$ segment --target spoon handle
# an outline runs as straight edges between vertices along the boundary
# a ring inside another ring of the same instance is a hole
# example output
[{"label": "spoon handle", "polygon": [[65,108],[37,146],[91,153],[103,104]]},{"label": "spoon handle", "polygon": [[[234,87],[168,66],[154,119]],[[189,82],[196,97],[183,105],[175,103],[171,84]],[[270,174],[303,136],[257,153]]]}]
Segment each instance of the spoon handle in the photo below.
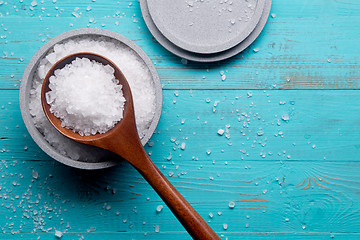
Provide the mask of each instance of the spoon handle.
[{"label": "spoon handle", "polygon": [[142,157],[141,161],[139,161],[143,163],[139,166],[134,166],[139,164],[132,164],[139,172],[148,182],[158,194],[170,209],[184,227],[189,233],[193,239],[206,240],[217,240],[221,239],[207,223],[175,188],[161,172],[155,165],[143,149],[142,154],[137,154],[138,157]]}]

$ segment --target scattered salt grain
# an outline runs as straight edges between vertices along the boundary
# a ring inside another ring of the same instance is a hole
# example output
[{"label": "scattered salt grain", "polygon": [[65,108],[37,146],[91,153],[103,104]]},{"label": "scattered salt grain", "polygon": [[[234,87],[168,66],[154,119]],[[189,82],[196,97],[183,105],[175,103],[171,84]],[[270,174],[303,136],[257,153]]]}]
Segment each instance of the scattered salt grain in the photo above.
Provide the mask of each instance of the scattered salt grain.
[{"label": "scattered salt grain", "polygon": [[182,57],[181,62],[183,65],[187,65],[188,61],[189,60],[183,58]]},{"label": "scattered salt grain", "polygon": [[32,177],[37,180],[39,177],[39,176],[38,172],[37,172],[33,170],[32,173]]},{"label": "scattered salt grain", "polygon": [[265,132],[261,130],[260,129],[257,133],[258,136],[262,136],[264,133]]},{"label": "scattered salt grain", "polygon": [[186,144],[184,141],[180,146],[181,149],[184,150],[185,150]]},{"label": "scattered salt grain", "polygon": [[218,135],[222,136],[224,134],[224,130],[223,129],[219,129],[217,133],[218,133]]},{"label": "scattered salt grain", "polygon": [[282,116],[282,120],[285,121],[289,121],[289,116],[290,115],[286,114]]},{"label": "scattered salt grain", "polygon": [[78,13],[74,12],[72,12],[72,15],[77,18],[81,17],[80,16]]},{"label": "scattered salt grain", "polygon": [[[56,70],[49,80],[49,85],[50,91],[46,93],[46,97],[47,103],[51,106],[50,111],[62,121],[62,127],[71,129],[83,136],[95,135],[97,133],[104,133],[113,128],[115,124],[123,118],[123,112],[125,100],[122,91],[122,86],[118,85],[118,81],[114,75],[114,69],[108,65],[105,66],[100,63],[84,58],[76,58],[72,63],[65,66],[64,68]],[[100,96],[95,98],[93,96]]]},{"label": "scattered salt grain", "polygon": [[228,226],[225,222],[223,225],[223,229],[226,230],[227,230]]},{"label": "scattered salt grain", "polygon": [[163,205],[158,205],[156,209],[156,212],[159,213],[162,211],[163,207]]},{"label": "scattered salt grain", "polygon": [[63,233],[61,231],[55,230],[55,237],[59,239],[63,236]]},{"label": "scattered salt grain", "polygon": [[235,206],[235,202],[234,203],[233,201],[229,202],[229,206],[228,204],[229,208],[233,209]]}]

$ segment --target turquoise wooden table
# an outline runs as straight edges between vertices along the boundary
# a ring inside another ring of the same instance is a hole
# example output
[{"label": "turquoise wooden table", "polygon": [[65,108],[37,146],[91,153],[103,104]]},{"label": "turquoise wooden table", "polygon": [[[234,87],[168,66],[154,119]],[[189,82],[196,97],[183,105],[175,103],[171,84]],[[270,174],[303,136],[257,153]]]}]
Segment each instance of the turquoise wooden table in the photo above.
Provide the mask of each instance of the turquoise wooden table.
[{"label": "turquoise wooden table", "polygon": [[[48,40],[68,30],[87,27],[108,29],[119,33],[134,41],[147,53],[155,65],[163,85],[163,112],[157,129],[146,149],[153,161],[218,234],[225,239],[360,239],[360,2],[356,0],[274,0],[268,23],[258,39],[242,53],[226,61],[210,64],[189,63],[184,65],[181,60],[164,49],[153,39],[142,18],[138,1],[83,0],[74,2],[69,0],[0,0],[0,239],[55,239],[55,229],[63,233],[62,239],[190,239],[188,235],[167,207],[138,173],[128,164],[124,163],[110,169],[98,171],[81,171],[57,163],[40,150],[30,137],[21,118],[18,99],[20,80],[27,64],[35,52]],[[161,212],[155,211],[159,205],[165,205]],[[221,137],[217,132],[222,128],[225,132]],[[231,202],[236,203],[234,208],[228,207]],[[179,147],[185,142],[185,150]],[[221,72],[227,77],[222,79]]]}]

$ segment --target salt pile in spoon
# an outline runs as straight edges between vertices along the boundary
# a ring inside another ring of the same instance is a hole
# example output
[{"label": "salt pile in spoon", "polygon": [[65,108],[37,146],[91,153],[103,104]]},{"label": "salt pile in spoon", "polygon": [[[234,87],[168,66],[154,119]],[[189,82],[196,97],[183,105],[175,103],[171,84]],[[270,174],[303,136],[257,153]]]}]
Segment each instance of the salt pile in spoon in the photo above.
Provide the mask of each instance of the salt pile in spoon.
[{"label": "salt pile in spoon", "polygon": [[51,106],[50,111],[58,118],[62,121],[62,126],[77,132],[82,136],[94,135],[98,133],[102,134],[113,128],[115,124],[123,118],[123,112],[125,100],[122,91],[122,86],[118,84],[119,82],[114,75],[114,69],[108,65],[103,65],[95,61],[91,61],[86,58],[76,58],[71,64],[67,64],[64,68],[56,70],[53,75],[49,79],[49,88],[52,90],[46,93],[46,101]]}]

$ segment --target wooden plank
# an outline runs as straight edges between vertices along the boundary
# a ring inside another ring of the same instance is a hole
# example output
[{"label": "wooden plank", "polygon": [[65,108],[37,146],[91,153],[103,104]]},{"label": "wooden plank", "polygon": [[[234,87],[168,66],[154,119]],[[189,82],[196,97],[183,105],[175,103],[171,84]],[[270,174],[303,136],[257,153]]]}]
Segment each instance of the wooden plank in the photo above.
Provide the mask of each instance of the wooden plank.
[{"label": "wooden plank", "polygon": [[[266,160],[273,161],[339,161],[358,162],[360,150],[360,121],[358,112],[360,108],[360,92],[356,90],[296,90],[292,91],[274,90],[267,91],[225,90],[190,91],[186,90],[164,90],[163,94],[164,100],[163,111],[158,129],[152,138],[153,147],[146,147],[153,158],[160,160],[166,159],[171,155],[172,160],[191,162],[193,158],[202,161],[243,159],[250,161]],[[24,127],[19,110],[17,90],[0,90],[0,134],[3,139],[0,142],[0,149],[4,148],[6,152],[0,153],[8,159],[15,158],[19,160],[31,159],[35,157],[46,158],[40,149],[35,145]],[[229,134],[225,133],[220,137],[217,132],[220,128],[226,131],[228,125]],[[185,150],[180,149],[181,143],[185,143]]]},{"label": "wooden plank", "polygon": [[[221,239],[243,239],[250,240],[255,239],[278,240],[283,240],[292,239],[296,240],[311,239],[324,240],[333,239],[356,240],[360,238],[359,234],[346,234],[310,233],[306,234],[302,233],[269,233],[265,234],[257,233],[224,233]],[[87,240],[96,240],[101,239],[105,240],[122,239],[154,239],[158,240],[179,239],[190,239],[186,234],[182,233],[161,233],[163,232],[155,233],[148,232],[140,233],[116,232],[94,233],[76,233],[73,232],[69,233],[65,233],[61,239],[65,240],[72,239],[81,239],[82,237]],[[15,239],[34,239],[34,235],[26,233],[20,234],[4,234],[4,237]],[[54,233],[37,233],[35,236],[40,236],[40,239],[54,239]]]},{"label": "wooden plank", "polygon": [[[337,162],[314,163],[310,162],[280,162],[258,161],[254,162],[240,161],[229,161],[229,164],[204,162],[199,170],[195,161],[192,165],[179,162],[173,164],[159,161],[155,161],[165,174],[174,173],[169,179],[218,233],[282,233],[359,233],[360,225],[360,190],[359,163]],[[117,167],[101,171],[79,171],[48,160],[27,161],[3,160],[0,164],[2,180],[0,184],[1,213],[0,227],[4,232],[19,231],[24,233],[36,231],[37,232],[59,230],[73,232],[83,232],[95,230],[99,232],[154,232],[154,225],[159,227],[162,232],[184,232],[184,230],[166,206],[160,213],[155,212],[158,205],[165,205],[150,187],[130,165],[125,163]],[[228,206],[231,201],[235,203],[233,210]],[[227,224],[228,228],[225,232],[222,224]]]},{"label": "wooden plank", "polygon": [[[182,64],[179,58],[166,51],[157,43],[153,39],[141,17],[141,13],[137,2],[122,1],[110,3],[80,1],[77,5],[82,15],[78,18],[72,16],[74,9],[74,4],[68,1],[59,1],[55,5],[51,2],[38,3],[33,11],[29,10],[29,3],[15,3],[16,9],[11,3],[0,5],[2,28],[7,30],[1,34],[0,49],[3,55],[0,59],[0,89],[15,89],[19,87],[19,81],[28,62],[36,51],[49,39],[61,33],[74,28],[91,27],[103,28],[118,32],[135,41],[150,57],[155,64],[165,89],[267,89],[271,88],[290,89],[358,89],[360,80],[359,57],[360,53],[359,42],[360,27],[353,24],[360,21],[359,6],[357,0],[350,0],[346,3],[340,2],[325,3],[297,0],[290,5],[284,0],[273,2],[272,13],[276,14],[275,18],[270,17],[264,31],[255,43],[247,50],[235,57],[223,62],[211,64],[190,63],[186,66]],[[221,81],[220,71],[225,71],[226,81]],[[252,48],[259,48],[260,52],[254,53]],[[54,7],[65,10],[60,14]],[[91,11],[85,11],[88,5],[92,6]],[[94,22],[88,23],[90,18],[94,18]],[[23,4],[26,9],[20,11]],[[43,14],[41,7],[45,8]]]}]

